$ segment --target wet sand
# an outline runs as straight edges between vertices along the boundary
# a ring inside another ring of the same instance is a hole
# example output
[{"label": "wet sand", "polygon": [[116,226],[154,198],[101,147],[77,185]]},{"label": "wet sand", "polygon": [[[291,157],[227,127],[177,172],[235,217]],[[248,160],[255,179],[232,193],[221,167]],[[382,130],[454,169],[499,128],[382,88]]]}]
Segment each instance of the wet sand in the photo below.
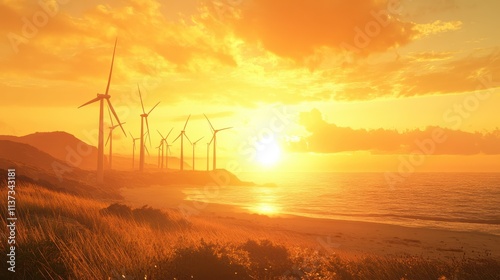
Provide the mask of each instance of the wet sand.
[{"label": "wet sand", "polygon": [[251,230],[256,230],[284,233],[302,238],[305,243],[319,250],[325,250],[349,256],[375,255],[388,256],[414,255],[428,258],[445,259],[468,257],[489,257],[500,260],[500,236],[475,232],[465,232],[426,228],[416,228],[387,224],[355,221],[311,218],[287,215],[268,216],[251,213],[235,206],[187,201],[182,191],[186,186],[153,186],[146,188],[122,189],[121,193],[124,197],[127,204],[138,206],[147,205],[157,208],[169,209],[182,212],[188,219],[193,218],[205,220],[210,223],[221,224],[227,227],[247,228]]}]

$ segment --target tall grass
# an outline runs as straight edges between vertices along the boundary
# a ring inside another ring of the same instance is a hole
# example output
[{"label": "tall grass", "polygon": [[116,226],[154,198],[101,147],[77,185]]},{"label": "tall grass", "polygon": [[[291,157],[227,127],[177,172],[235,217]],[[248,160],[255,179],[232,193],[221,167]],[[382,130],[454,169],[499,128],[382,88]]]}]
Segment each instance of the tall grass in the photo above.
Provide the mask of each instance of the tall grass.
[{"label": "tall grass", "polygon": [[[148,207],[133,209],[123,204],[112,204],[55,192],[30,184],[18,185],[17,265],[14,279],[442,279],[500,279],[500,262],[487,258],[463,259],[446,262],[411,256],[391,257],[379,257],[369,256],[353,259],[315,250],[313,245],[291,234],[285,234],[255,227],[236,227],[201,218],[184,219],[181,214],[174,210],[162,211]],[[10,279],[13,275],[2,266],[0,279]],[[2,222],[6,222],[5,209],[0,209]],[[0,244],[1,252],[6,252],[6,241]]]}]

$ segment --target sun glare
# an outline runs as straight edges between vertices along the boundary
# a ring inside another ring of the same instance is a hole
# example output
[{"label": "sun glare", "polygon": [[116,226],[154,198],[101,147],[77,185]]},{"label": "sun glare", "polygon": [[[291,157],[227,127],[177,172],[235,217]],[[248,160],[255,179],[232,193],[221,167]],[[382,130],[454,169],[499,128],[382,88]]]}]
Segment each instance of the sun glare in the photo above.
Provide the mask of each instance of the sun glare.
[{"label": "sun glare", "polygon": [[267,167],[271,167],[275,165],[280,161],[282,153],[281,149],[277,143],[273,141],[273,142],[268,143],[263,145],[262,149],[258,150],[257,155],[257,161],[263,166]]},{"label": "sun glare", "polygon": [[263,203],[255,206],[252,210],[253,212],[264,215],[274,215],[278,214],[279,210],[275,205],[264,203]]}]

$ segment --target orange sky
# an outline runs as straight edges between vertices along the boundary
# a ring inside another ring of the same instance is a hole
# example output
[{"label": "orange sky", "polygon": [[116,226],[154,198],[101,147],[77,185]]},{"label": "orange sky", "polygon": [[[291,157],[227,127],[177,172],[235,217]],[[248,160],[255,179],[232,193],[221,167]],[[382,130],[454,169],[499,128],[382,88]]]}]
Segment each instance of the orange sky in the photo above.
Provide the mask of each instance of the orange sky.
[{"label": "orange sky", "polygon": [[[127,130],[138,136],[140,123],[137,84],[141,86],[147,108],[161,102],[150,118],[153,143],[159,142],[158,129],[165,135],[173,126],[176,137],[188,114],[193,114],[187,129],[190,138],[210,137],[210,130],[201,113],[207,113],[216,127],[234,126],[233,130],[220,132],[219,155],[228,169],[268,170],[256,162],[267,146],[278,145],[282,151],[277,169],[359,171],[397,171],[417,151],[423,152],[418,143],[431,139],[436,147],[423,159],[413,157],[415,171],[500,171],[500,136],[498,110],[500,103],[500,38],[498,34],[500,2],[493,0],[468,1],[450,0],[389,1],[373,0],[321,0],[315,1],[285,0],[193,0],[149,1],[143,0],[79,1],[64,0],[28,1],[0,0],[1,37],[0,42],[1,75],[0,82],[1,109],[0,134],[24,135],[38,131],[66,131],[91,144],[96,144],[98,108],[96,104],[79,109],[75,108],[105,91],[114,40],[118,37],[115,65],[110,91],[112,101]],[[114,148],[117,153],[130,154],[132,141],[115,132]],[[204,156],[206,151],[201,144],[196,155]],[[432,138],[435,129],[440,136],[441,141]],[[180,153],[177,144],[172,153]]]}]

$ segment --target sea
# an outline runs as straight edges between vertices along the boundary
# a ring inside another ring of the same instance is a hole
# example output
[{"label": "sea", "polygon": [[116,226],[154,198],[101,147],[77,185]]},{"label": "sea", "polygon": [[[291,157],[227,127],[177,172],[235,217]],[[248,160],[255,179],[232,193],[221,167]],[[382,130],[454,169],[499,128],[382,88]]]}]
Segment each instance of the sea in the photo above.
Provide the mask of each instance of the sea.
[{"label": "sea", "polygon": [[372,222],[397,225],[485,233],[500,235],[500,173],[413,173],[394,185],[388,182],[385,173],[340,173],[320,172],[276,173],[268,172],[254,173],[249,172],[236,174],[241,180],[255,182],[256,186],[223,186],[209,195],[197,188],[185,188],[184,192],[188,200],[230,205],[238,207],[245,211],[272,216],[293,215],[308,217]]}]

